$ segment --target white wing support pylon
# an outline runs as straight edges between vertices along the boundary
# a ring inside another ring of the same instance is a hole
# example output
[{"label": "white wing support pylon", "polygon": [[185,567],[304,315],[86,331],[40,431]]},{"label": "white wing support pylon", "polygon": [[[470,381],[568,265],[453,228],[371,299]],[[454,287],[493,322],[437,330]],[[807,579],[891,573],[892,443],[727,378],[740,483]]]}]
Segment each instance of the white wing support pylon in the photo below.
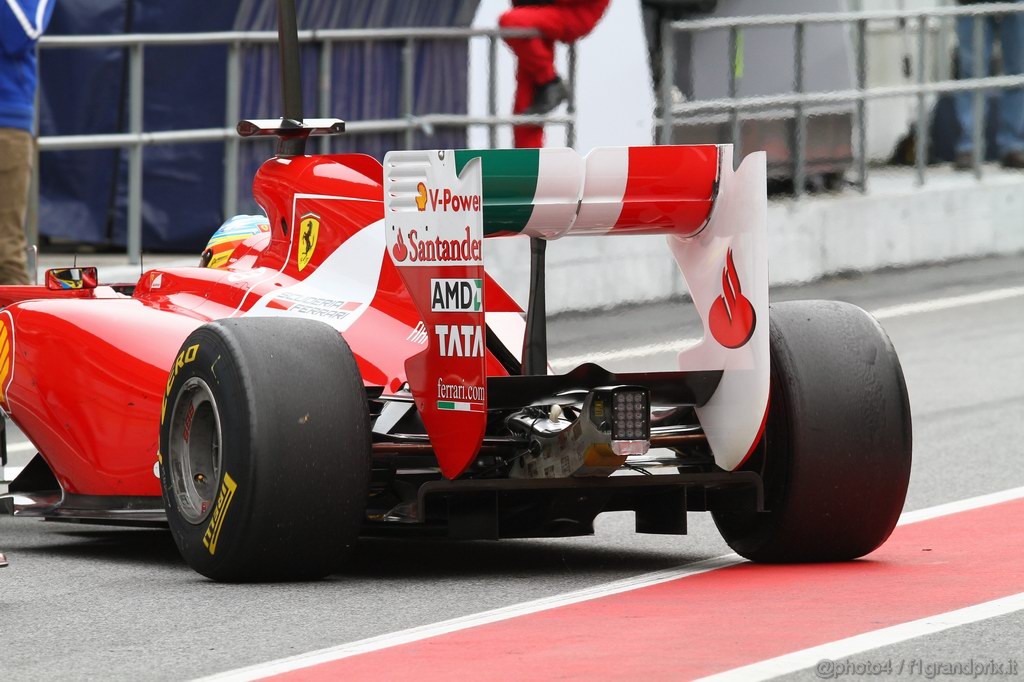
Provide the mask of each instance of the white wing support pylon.
[{"label": "white wing support pylon", "polygon": [[708,226],[694,237],[667,236],[667,241],[686,282],[694,304],[704,324],[704,336],[700,343],[680,353],[678,359],[680,370],[724,370],[721,382],[710,400],[696,410],[717,464],[725,470],[735,470],[749,457],[763,434],[769,402],[770,367],[769,362],[766,161],[764,152],[749,154],[734,173],[731,146],[722,146],[718,194]]}]

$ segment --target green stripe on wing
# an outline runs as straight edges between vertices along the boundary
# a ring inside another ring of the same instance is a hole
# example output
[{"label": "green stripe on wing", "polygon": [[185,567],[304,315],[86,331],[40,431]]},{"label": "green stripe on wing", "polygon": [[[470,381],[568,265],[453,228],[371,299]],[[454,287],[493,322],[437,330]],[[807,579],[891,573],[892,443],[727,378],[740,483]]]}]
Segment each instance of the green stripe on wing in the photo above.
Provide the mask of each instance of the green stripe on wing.
[{"label": "green stripe on wing", "polygon": [[537,187],[539,169],[540,149],[516,149],[512,150],[455,150],[456,173],[461,175],[466,164],[473,158],[480,158],[482,163],[483,207],[483,223],[485,237],[500,232],[520,233],[527,224],[533,211],[533,203]]}]

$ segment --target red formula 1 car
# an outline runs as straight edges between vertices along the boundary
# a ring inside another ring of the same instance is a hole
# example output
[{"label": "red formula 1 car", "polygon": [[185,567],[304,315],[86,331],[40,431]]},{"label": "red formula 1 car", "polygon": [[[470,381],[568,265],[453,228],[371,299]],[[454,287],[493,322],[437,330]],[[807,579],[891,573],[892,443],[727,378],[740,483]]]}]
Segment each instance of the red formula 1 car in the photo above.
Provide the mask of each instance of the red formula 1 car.
[{"label": "red formula 1 car", "polygon": [[[133,286],[98,286],[90,269],[49,272],[46,286],[0,287],[0,405],[40,450],[2,498],[8,512],[57,520],[168,524],[187,563],[207,577],[226,581],[316,578],[335,570],[361,534],[415,533],[460,538],[549,537],[589,534],[596,514],[633,509],[638,533],[685,533],[687,511],[709,511],[733,549],[754,561],[846,560],[864,555],[884,543],[902,510],[911,462],[910,414],[904,380],[892,345],[874,319],[853,306],[832,302],[767,303],[765,156],[753,153],[734,171],[730,146],[600,148],[583,157],[570,149],[401,151],[388,154],[383,163],[362,155],[304,156],[305,136],[339,131],[341,121],[302,121],[297,97],[288,95],[284,120],[242,122],[241,134],[278,134],[282,146],[254,178],[254,194],[269,223],[230,252],[221,266],[150,270]],[[706,328],[702,342],[679,355],[677,372],[613,373],[593,363],[560,375],[548,372],[544,331],[543,250],[545,240],[582,235],[664,234]],[[526,313],[485,272],[485,238],[527,234],[533,241],[530,306]],[[284,29],[285,64],[295,39]]]}]

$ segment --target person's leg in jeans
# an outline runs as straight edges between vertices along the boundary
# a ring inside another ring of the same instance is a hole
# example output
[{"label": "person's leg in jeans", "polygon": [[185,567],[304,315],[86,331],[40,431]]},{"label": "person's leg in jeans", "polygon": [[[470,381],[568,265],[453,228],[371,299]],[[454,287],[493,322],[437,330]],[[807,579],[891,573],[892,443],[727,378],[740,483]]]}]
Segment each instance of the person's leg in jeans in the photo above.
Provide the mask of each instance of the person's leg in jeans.
[{"label": "person's leg in jeans", "polygon": [[[1020,162],[1019,167],[1024,167],[1024,90],[1020,87],[1002,91],[1000,100],[999,124],[996,138],[998,149],[1005,165],[1015,160]],[[1024,75],[1024,14],[1007,14],[1000,19],[1000,37],[1003,60],[1003,70],[1006,75]],[[1021,5],[1023,0],[1018,0]]]},{"label": "person's leg in jeans", "polygon": [[[958,55],[958,62],[960,78],[974,78],[988,76],[988,65],[991,59],[993,35],[992,20],[982,17],[983,31],[983,64],[975,64],[974,29],[975,20],[972,16],[957,19]],[[956,145],[957,154],[969,153],[973,150],[974,92],[959,92],[954,95],[955,110],[960,128],[960,135]],[[981,124],[984,125],[984,107]]]}]

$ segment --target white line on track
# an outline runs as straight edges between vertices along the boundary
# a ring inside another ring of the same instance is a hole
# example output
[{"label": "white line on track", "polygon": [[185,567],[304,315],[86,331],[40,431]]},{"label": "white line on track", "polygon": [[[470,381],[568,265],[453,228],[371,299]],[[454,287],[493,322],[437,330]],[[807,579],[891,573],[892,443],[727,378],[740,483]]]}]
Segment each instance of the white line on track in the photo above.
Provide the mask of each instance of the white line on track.
[{"label": "white line on track", "polygon": [[817,669],[816,673],[823,677],[831,677],[835,669],[834,661],[859,653],[983,620],[1009,614],[1024,609],[1024,592],[1015,595],[885,628],[795,652],[699,679],[703,682],[724,682],[728,681],[747,682],[767,679],[817,666],[824,666]]},{"label": "white line on track", "polygon": [[[735,554],[729,554],[700,561],[681,567],[641,575],[560,595],[553,596],[378,636],[202,678],[199,682],[239,682],[259,679],[375,651],[552,609],[647,587],[735,565],[745,561]],[[1016,601],[1000,600],[876,631],[770,660],[776,661],[856,640],[865,644],[863,648],[830,656],[823,654],[807,654],[813,659],[782,671],[788,672],[805,668],[824,658],[835,658],[972,622],[1024,609],[1024,594]],[[1013,500],[1024,498],[1024,486],[996,493],[984,495],[902,514],[899,524],[906,525]],[[783,673],[779,672],[749,673],[741,679],[765,679]],[[755,664],[739,670],[746,670],[761,664]],[[735,671],[727,671],[722,675],[730,675]]]},{"label": "white line on track", "polygon": [[[956,296],[920,301],[875,309],[869,312],[878,320],[882,320],[999,301],[1024,296],[1024,286],[998,289]],[[687,338],[671,341],[651,344],[625,349],[591,353],[552,359],[551,364],[558,369],[569,369],[585,362],[603,362],[648,357],[673,352],[677,353],[700,342],[701,338]]]},{"label": "white line on track", "polygon": [[897,526],[907,525],[940,517],[1024,498],[1024,486],[969,498],[914,511],[904,512],[901,516]]},{"label": "white line on track", "polygon": [[202,678],[198,682],[249,681],[358,655],[531,614],[696,575],[743,562],[742,558],[734,553],[700,561],[678,568],[649,573],[563,594],[544,598],[378,636],[224,673]]},{"label": "white line on track", "polygon": [[7,445],[7,449],[8,453],[17,453],[31,451],[36,451],[36,446],[30,442],[26,441],[21,442],[11,443]]},{"label": "white line on track", "polygon": [[700,342],[701,338],[687,338],[674,341],[651,344],[613,351],[605,351],[552,359],[551,364],[557,368],[573,368],[585,362],[603,363],[609,361],[636,358],[648,357],[670,352],[679,352]]},{"label": "white line on track", "polygon": [[24,467],[16,466],[4,466],[0,468],[0,483],[7,483],[12,481],[18,477],[22,471]]},{"label": "white line on track", "polygon": [[[31,442],[25,441],[7,444],[7,450],[8,454],[27,452],[33,452],[37,451],[36,447]],[[20,466],[6,466],[0,468],[0,481],[11,481],[19,475],[24,467]]]},{"label": "white line on track", "polygon": [[882,308],[871,311],[872,315],[880,320],[922,313],[932,312],[967,306],[993,302],[1024,296],[1024,286],[1020,286],[984,291],[975,293],[916,302]]}]

